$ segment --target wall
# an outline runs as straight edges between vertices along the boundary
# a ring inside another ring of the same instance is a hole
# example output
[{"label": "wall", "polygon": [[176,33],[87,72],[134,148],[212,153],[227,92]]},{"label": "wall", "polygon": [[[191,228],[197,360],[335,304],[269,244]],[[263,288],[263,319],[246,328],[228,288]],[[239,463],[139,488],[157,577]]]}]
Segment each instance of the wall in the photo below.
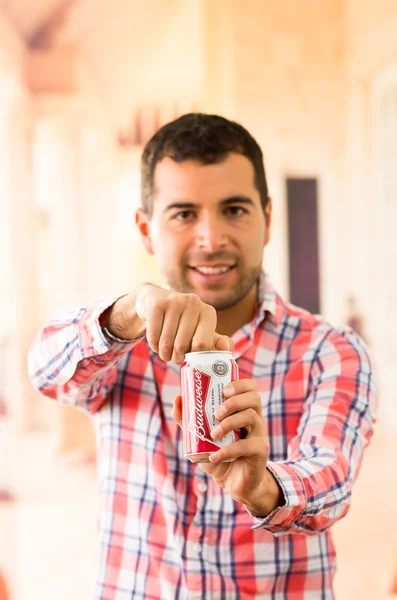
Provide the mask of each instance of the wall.
[{"label": "wall", "polygon": [[[26,295],[22,295],[24,287],[29,293],[33,272],[26,273],[26,277],[19,279],[26,253],[18,247],[19,237],[16,226],[19,222],[22,237],[26,233],[26,242],[32,246],[32,239],[29,234],[27,222],[32,215],[28,208],[25,212],[23,205],[29,194],[26,183],[29,178],[29,163],[23,136],[28,129],[29,113],[29,98],[23,83],[23,74],[26,55],[23,44],[7,20],[0,12],[0,204],[2,218],[0,222],[0,279],[1,283],[0,306],[0,533],[0,575],[4,580],[11,598],[14,594],[17,569],[16,553],[17,547],[17,510],[13,500],[13,485],[15,481],[15,460],[16,429],[24,429],[23,406],[30,405],[32,398],[31,389],[28,385],[25,364],[22,359],[26,341],[19,336],[21,326],[28,324],[29,333],[31,324],[20,311],[26,307]],[[16,134],[12,136],[12,125],[16,126]]]},{"label": "wall", "polygon": [[[397,4],[391,0],[366,1],[349,0],[347,7],[346,33],[347,47],[348,98],[347,125],[348,186],[354,220],[351,234],[352,286],[356,295],[360,300],[367,322],[368,336],[377,358],[382,385],[382,399],[379,412],[391,428],[397,419],[393,368],[387,369],[386,364],[393,360],[388,349],[396,334],[393,328],[395,317],[395,307],[387,307],[389,297],[397,293],[392,287],[395,258],[395,235],[387,235],[385,185],[382,153],[385,149],[379,147],[379,137],[386,126],[394,136],[392,123],[383,122],[383,108],[377,105],[380,86],[393,70],[397,91]],[[388,160],[395,163],[395,156],[390,156]],[[360,244],[363,239],[368,240],[365,245]],[[389,145],[390,152],[394,152],[393,146]],[[397,106],[393,112],[397,114]]]},{"label": "wall", "polygon": [[347,19],[346,23],[347,29],[346,33],[348,64],[352,72],[358,77],[373,78],[397,59],[396,27],[397,17],[397,3],[393,0],[347,0]]},{"label": "wall", "polygon": [[344,298],[348,290],[349,266],[346,262],[346,212],[335,209],[336,199],[347,204],[344,182],[345,123],[346,95],[345,90],[344,1],[335,0],[270,3],[257,0],[235,1],[217,4],[217,11],[209,1],[207,8],[207,35],[208,43],[206,108],[221,109],[247,126],[258,139],[263,147],[271,194],[274,202],[274,218],[272,239],[265,263],[280,291],[288,297],[288,256],[285,178],[289,176],[313,176],[319,178],[319,229],[320,233],[322,310],[327,317],[336,322],[342,321]]}]

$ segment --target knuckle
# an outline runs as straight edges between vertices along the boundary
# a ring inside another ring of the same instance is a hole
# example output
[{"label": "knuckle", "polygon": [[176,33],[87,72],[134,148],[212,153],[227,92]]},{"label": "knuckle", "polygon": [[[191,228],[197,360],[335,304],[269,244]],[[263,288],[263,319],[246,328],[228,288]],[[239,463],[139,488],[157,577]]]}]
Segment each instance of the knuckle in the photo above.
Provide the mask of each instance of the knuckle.
[{"label": "knuckle", "polygon": [[229,398],[222,403],[222,405],[226,410],[226,414],[231,414],[235,412],[236,406],[236,401],[231,398]]},{"label": "knuckle", "polygon": [[179,355],[183,355],[190,350],[190,345],[186,343],[181,342],[177,342],[173,347],[174,351],[174,354]]},{"label": "knuckle", "polygon": [[157,311],[161,311],[164,312],[169,309],[173,307],[179,307],[182,303],[182,294],[174,292],[169,292],[167,296],[156,297],[153,301],[153,307],[155,307]]},{"label": "knuckle", "polygon": [[180,306],[184,305],[185,301],[185,295],[177,292],[173,292],[169,298],[173,305],[177,305]]},{"label": "knuckle", "polygon": [[185,294],[186,300],[186,304],[191,308],[198,306],[201,302],[201,301],[197,295],[192,293],[187,293],[189,294]]},{"label": "knuckle", "polygon": [[245,391],[248,392],[255,392],[259,389],[257,384],[254,380],[245,378],[247,379],[241,379],[239,380],[240,384]]},{"label": "knuckle", "polygon": [[154,298],[149,309],[149,313],[151,314],[155,314],[159,312],[164,312],[166,309],[167,304],[167,300],[165,298],[159,297],[155,297],[157,298]]},{"label": "knuckle", "polygon": [[174,341],[171,339],[166,339],[160,341],[159,347],[164,350],[169,350],[173,349],[174,345]]},{"label": "knuckle", "polygon": [[204,312],[210,317],[216,319],[216,311],[214,307],[210,305],[206,304],[204,306]]},{"label": "knuckle", "polygon": [[254,380],[250,379],[243,379],[245,380],[241,380],[246,388],[251,392],[257,392],[258,388],[258,386],[256,382]]},{"label": "knuckle", "polygon": [[250,423],[252,423],[256,420],[258,416],[257,413],[254,408],[248,408],[247,411],[248,414],[247,415],[249,419]]}]

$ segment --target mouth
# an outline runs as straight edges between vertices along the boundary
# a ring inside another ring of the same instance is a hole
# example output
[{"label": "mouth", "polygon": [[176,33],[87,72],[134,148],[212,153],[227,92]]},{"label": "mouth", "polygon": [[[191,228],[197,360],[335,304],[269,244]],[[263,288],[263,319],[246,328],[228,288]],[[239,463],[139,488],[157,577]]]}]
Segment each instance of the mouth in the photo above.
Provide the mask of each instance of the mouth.
[{"label": "mouth", "polygon": [[190,266],[189,268],[194,275],[198,278],[203,281],[212,282],[217,282],[222,281],[228,277],[231,272],[235,269],[236,265],[230,265],[220,264],[218,265],[204,265]]}]

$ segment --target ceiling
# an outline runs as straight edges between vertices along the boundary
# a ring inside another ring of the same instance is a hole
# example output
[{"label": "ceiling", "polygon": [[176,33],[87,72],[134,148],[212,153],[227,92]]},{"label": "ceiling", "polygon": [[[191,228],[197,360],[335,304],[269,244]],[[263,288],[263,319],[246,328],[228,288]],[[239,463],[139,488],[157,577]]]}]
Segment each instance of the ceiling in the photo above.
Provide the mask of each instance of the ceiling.
[{"label": "ceiling", "polygon": [[27,43],[34,39],[37,34],[50,22],[65,3],[65,0],[0,0],[0,10],[6,14],[16,29]]},{"label": "ceiling", "polygon": [[9,19],[28,47],[33,49],[72,48],[76,50],[80,61],[89,70],[91,81],[95,82],[97,93],[118,130],[126,130],[133,119],[134,111],[152,107],[165,114],[178,105],[182,111],[195,105],[201,93],[203,52],[202,45],[202,0],[0,0],[0,9]]}]

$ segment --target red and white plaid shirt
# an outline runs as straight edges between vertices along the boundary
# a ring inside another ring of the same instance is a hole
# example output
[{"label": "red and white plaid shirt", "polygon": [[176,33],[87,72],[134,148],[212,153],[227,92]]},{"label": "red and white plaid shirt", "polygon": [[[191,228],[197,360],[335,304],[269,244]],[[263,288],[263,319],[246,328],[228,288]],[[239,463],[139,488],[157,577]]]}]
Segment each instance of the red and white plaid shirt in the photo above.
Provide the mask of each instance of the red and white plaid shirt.
[{"label": "red and white plaid shirt", "polygon": [[101,329],[99,316],[115,299],[82,308],[57,316],[41,331],[30,352],[29,369],[33,385],[44,394],[63,403],[79,407],[91,414],[97,431],[100,492],[100,551],[95,600],[192,600],[196,599],[227,600],[316,600],[333,598],[332,582],[335,571],[335,552],[329,528],[349,510],[353,482],[361,464],[363,450],[371,438],[376,404],[376,385],[368,353],[362,341],[348,328],[335,329],[320,318],[283,301],[266,278],[262,277],[258,294],[258,308],[252,321],[233,335],[241,378],[254,378],[260,392],[270,441],[269,467],[284,492],[285,504],[263,519],[256,519],[222,490],[199,467],[184,458],[181,433],[171,416],[173,397],[180,393],[179,366],[164,362],[150,350],[144,338],[131,342],[118,342]]}]

